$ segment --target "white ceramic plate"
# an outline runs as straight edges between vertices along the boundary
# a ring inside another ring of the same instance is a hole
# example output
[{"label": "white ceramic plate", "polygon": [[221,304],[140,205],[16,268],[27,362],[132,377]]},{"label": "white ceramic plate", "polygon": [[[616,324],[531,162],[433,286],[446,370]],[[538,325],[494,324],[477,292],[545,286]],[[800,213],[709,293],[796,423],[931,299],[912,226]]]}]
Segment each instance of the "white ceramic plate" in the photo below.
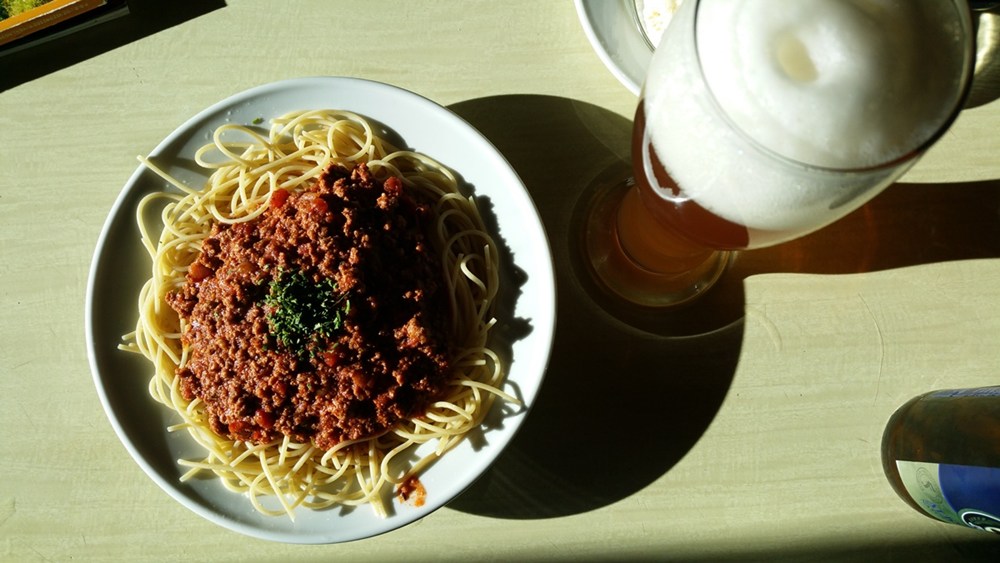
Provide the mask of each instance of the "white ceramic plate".
[{"label": "white ceramic plate", "polygon": [[652,50],[644,37],[634,14],[634,0],[575,0],[576,10],[588,39],[602,61],[615,77],[632,92],[638,96],[652,55]]},{"label": "white ceramic plate", "polygon": [[456,171],[481,203],[480,208],[497,220],[497,235],[508,247],[517,273],[506,271],[502,280],[510,285],[498,306],[501,323],[525,324],[522,336],[499,346],[510,351],[508,387],[523,399],[525,408],[512,412],[498,401],[490,418],[499,422],[473,444],[469,439],[443,457],[420,477],[426,491],[425,505],[418,507],[397,500],[391,517],[381,519],[368,507],[316,511],[298,509],[294,523],[288,517],[267,517],[256,512],[246,496],[229,492],[215,478],[179,482],[182,470],[175,461],[182,457],[200,457],[198,448],[185,432],[167,433],[166,426],[176,421],[171,413],[148,396],[147,385],[153,369],[141,356],[116,350],[122,335],[135,329],[138,291],[150,274],[150,261],[141,245],[134,217],[137,203],[146,193],[169,188],[161,179],[141,166],[128,180],[109,215],[97,245],[88,282],[85,317],[88,352],[96,387],[111,424],[133,458],[158,485],[183,505],[211,521],[235,531],[264,539],[296,543],[331,543],[359,539],[392,530],[423,517],[451,500],[488,468],[517,430],[535,399],[548,360],[554,328],[555,288],[550,250],[536,210],[521,181],[501,154],[476,130],[448,110],[411,92],[376,82],[347,78],[319,77],[276,82],[239,93],[199,113],[168,136],[148,156],[188,185],[201,186],[208,176],[193,163],[193,151],[210,140],[211,131],[225,122],[248,124],[295,110],[325,108],[350,110],[376,120],[398,135],[408,148],[428,154]]}]

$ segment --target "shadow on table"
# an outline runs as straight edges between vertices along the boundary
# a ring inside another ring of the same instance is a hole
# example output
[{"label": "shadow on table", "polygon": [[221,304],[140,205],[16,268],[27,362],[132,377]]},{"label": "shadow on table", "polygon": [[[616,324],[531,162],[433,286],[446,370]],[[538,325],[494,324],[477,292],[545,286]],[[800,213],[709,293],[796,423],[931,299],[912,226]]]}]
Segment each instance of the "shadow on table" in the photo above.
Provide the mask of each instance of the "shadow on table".
[{"label": "shadow on table", "polygon": [[[876,541],[860,542],[846,538],[841,542],[821,542],[792,546],[776,546],[768,548],[745,548],[730,550],[720,547],[699,547],[691,552],[679,553],[664,552],[661,556],[646,558],[661,561],[681,561],[696,563],[703,561],[717,563],[768,562],[779,561],[783,563],[804,561],[871,562],[903,561],[910,563],[937,561],[1000,561],[1000,542],[996,536],[983,531],[967,530],[963,533],[944,535],[937,542],[924,539],[910,541],[894,538],[882,538]],[[609,555],[605,560],[624,560],[614,555]],[[951,526],[943,523],[932,523],[928,525]]]},{"label": "shadow on table", "polygon": [[735,374],[743,342],[744,278],[764,272],[855,273],[942,261],[1000,256],[1000,181],[947,185],[897,184],[861,209],[821,232],[778,247],[741,253],[719,286],[689,309],[667,315],[642,315],[624,322],[609,313],[580,267],[576,231],[581,205],[595,185],[626,175],[631,120],[595,106],[570,99],[530,95],[507,95],[460,102],[450,108],[477,128],[504,154],[524,182],[539,211],[554,254],[558,300],[555,340],[545,381],[529,417],[513,441],[488,472],[449,506],[457,510],[496,517],[530,519],[581,513],[622,500],[650,484],[679,462],[701,437],[719,409]]},{"label": "shadow on table", "polygon": [[6,90],[112,50],[226,6],[225,0],[177,0],[166,2],[154,0],[128,0],[128,12],[122,16],[18,50],[5,53],[0,49],[0,91]]}]

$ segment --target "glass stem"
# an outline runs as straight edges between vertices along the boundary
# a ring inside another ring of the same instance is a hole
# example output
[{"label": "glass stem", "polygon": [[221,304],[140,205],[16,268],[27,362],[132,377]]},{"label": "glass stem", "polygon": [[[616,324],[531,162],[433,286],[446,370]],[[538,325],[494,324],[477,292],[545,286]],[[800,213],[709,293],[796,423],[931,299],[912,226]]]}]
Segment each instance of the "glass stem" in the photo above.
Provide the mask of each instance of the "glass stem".
[{"label": "glass stem", "polygon": [[685,303],[700,295],[718,280],[730,261],[731,253],[711,250],[688,242],[678,237],[651,215],[643,203],[634,182],[629,181],[598,193],[591,206],[584,235],[587,260],[594,278],[604,291],[635,305],[658,308],[671,307]]}]

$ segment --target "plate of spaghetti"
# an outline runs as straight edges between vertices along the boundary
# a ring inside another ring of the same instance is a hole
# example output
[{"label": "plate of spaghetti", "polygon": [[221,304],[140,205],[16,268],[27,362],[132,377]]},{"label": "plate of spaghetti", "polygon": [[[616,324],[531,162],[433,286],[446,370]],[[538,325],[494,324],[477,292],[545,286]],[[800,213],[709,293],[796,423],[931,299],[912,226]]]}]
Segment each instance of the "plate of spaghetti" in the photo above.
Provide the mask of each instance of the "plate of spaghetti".
[{"label": "plate of spaghetti", "polygon": [[541,385],[554,332],[555,287],[550,250],[537,211],[516,173],[487,139],[450,111],[418,95],[390,85],[355,78],[317,77],[282,81],[243,91],[196,114],[145,155],[117,198],[98,240],[88,282],[85,317],[88,352],[97,391],[113,428],[135,461],[170,496],[205,519],[248,536],[291,543],[334,543],[374,536],[413,522],[449,502],[489,467],[523,422]]}]

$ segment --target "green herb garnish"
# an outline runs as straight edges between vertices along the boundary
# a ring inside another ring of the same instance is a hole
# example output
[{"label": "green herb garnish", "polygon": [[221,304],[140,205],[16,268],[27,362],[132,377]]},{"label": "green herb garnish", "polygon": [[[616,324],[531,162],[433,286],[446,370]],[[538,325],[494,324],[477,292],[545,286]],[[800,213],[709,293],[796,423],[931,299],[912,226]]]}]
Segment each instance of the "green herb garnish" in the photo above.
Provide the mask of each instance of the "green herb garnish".
[{"label": "green herb garnish", "polygon": [[278,275],[270,284],[269,294],[265,297],[266,316],[271,334],[283,345],[299,356],[314,355],[321,340],[329,338],[342,326],[344,318],[349,311],[350,305],[345,296],[338,293],[335,283],[328,278],[315,283],[300,271],[292,273],[279,271]]}]

